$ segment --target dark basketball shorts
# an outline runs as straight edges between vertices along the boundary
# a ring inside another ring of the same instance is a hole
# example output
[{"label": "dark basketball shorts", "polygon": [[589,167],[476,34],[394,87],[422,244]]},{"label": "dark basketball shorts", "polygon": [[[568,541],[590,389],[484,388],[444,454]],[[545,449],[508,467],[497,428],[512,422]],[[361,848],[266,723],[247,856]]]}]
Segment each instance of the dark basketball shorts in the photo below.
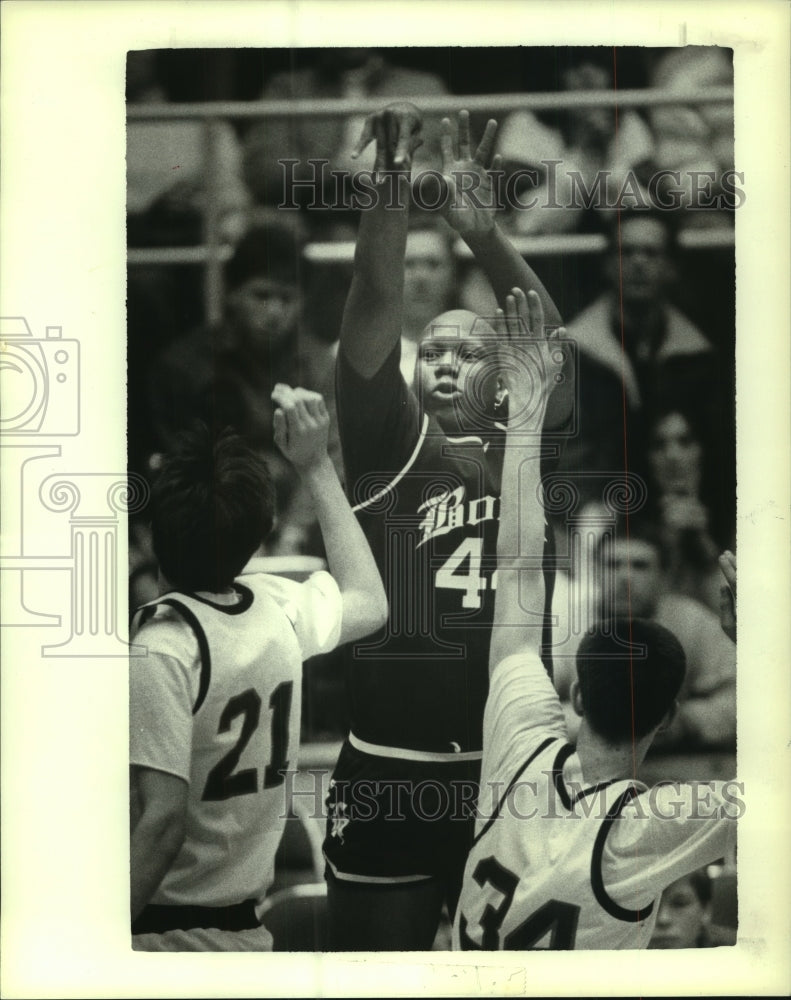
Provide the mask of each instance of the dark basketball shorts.
[{"label": "dark basketball shorts", "polygon": [[447,754],[419,755],[425,759],[404,759],[360,751],[360,742],[353,737],[343,745],[331,782],[327,803],[328,813],[324,852],[330,875],[345,883],[395,885],[435,878],[459,881],[474,834],[475,813],[481,760],[471,753],[458,760]]}]

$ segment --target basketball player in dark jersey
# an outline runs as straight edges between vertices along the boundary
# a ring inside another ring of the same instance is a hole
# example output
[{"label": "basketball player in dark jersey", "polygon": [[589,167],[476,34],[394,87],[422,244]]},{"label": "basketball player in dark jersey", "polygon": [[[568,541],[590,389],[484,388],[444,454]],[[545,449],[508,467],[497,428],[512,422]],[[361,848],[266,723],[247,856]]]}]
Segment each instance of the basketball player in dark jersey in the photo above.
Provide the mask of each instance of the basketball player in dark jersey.
[{"label": "basketball player in dark jersey", "polygon": [[[390,604],[390,620],[380,633],[348,649],[347,682],[352,726],[330,783],[326,851],[331,947],[338,950],[428,950],[432,946],[444,902],[452,916],[471,839],[481,757],[483,712],[488,686],[487,664],[496,582],[494,578],[503,430],[496,421],[503,404],[498,370],[496,322],[459,309],[441,315],[427,326],[418,350],[413,393],[399,372],[404,260],[410,196],[410,159],[421,140],[419,111],[401,103],[368,118],[357,152],[376,138],[375,205],[361,214],[353,280],[344,312],[337,366],[338,408],[348,493],[380,568]],[[449,120],[443,122],[442,153],[448,222],[469,246],[501,303],[512,290],[533,291],[529,304],[549,327],[560,326],[560,315],[539,281],[495,223],[492,172],[488,170],[497,125],[491,120],[475,153],[471,152],[468,114],[460,113],[457,138]],[[574,398],[570,366],[566,365],[544,421],[545,432],[565,428]]]}]

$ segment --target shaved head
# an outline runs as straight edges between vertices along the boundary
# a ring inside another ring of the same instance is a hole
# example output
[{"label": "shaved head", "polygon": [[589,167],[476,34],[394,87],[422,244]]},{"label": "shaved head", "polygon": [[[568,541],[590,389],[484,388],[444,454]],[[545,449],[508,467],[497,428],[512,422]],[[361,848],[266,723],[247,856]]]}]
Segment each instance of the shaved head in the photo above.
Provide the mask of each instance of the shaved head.
[{"label": "shaved head", "polygon": [[424,329],[421,336],[421,342],[427,339],[480,337],[483,339],[496,338],[496,332],[489,321],[468,310],[460,309],[453,309],[445,312],[434,318]]}]

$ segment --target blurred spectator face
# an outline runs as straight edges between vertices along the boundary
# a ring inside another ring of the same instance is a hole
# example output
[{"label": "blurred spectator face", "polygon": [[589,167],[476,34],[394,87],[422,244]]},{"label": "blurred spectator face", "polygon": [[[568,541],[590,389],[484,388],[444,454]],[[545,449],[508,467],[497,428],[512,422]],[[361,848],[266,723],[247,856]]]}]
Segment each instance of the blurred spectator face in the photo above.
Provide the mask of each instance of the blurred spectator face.
[{"label": "blurred spectator face", "polygon": [[318,62],[319,69],[322,74],[329,77],[337,77],[348,71],[358,70],[373,61],[381,62],[381,58],[375,50],[367,48],[335,47],[329,47],[321,50]]},{"label": "blurred spectator face", "polygon": [[250,278],[229,294],[227,302],[228,314],[245,347],[255,352],[281,347],[295,334],[299,312],[299,302],[298,289],[292,284],[261,276]]},{"label": "blurred spectator face", "polygon": [[[564,124],[564,136],[569,144],[577,146],[590,146],[603,149],[614,136],[615,118],[613,109],[607,106],[598,108],[569,108],[566,112],[566,120]],[[561,78],[563,88],[569,91],[608,90],[612,89],[611,73],[592,63],[585,62],[564,72]]]},{"label": "blurred spectator face", "polygon": [[620,232],[620,247],[617,241],[613,246],[607,262],[607,274],[612,286],[619,289],[625,303],[637,305],[647,305],[658,303],[664,295],[672,277],[672,266],[668,253],[668,235],[662,223],[655,218],[632,218],[622,221]]},{"label": "blurred spectator face", "polygon": [[636,538],[628,540],[622,539],[614,541],[603,556],[602,569],[605,586],[611,589],[614,608],[604,608],[604,613],[622,616],[651,618],[654,612],[663,588],[663,580],[659,552],[652,543]]},{"label": "blurred spectator face", "polygon": [[404,317],[407,325],[423,326],[432,317],[436,316],[447,308],[453,288],[454,274],[453,260],[447,243],[440,233],[428,231],[416,231],[408,234],[405,254],[404,307]]},{"label": "blurred spectator face", "polygon": [[694,436],[686,418],[681,413],[672,413],[661,418],[654,428],[649,453],[650,465],[655,482],[661,494],[670,494],[696,496],[700,485],[702,450],[701,444]]},{"label": "blurred spectator face", "polygon": [[689,877],[685,877],[675,882],[663,892],[660,903],[654,931],[649,945],[650,949],[692,948],[697,947],[698,941],[709,917],[709,907],[700,900]]}]

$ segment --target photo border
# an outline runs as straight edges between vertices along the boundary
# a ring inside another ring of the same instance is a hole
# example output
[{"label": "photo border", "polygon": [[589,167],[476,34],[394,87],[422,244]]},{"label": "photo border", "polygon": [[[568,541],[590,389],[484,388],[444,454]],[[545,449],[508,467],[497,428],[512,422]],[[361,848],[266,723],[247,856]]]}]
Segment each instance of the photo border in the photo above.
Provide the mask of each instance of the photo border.
[{"label": "photo border", "polygon": [[[95,1],[84,3],[15,0],[2,5],[0,288],[0,314],[24,317],[39,341],[52,325],[80,344],[82,378],[80,434],[54,442],[61,452],[39,456],[48,473],[112,476],[125,470],[125,283],[124,67],[127,48],[303,46],[334,44],[467,44],[721,44],[735,49],[736,169],[744,172],[746,201],[736,214],[737,288],[736,320],[739,592],[738,778],[745,783],[747,806],[739,831],[739,944],[733,948],[684,953],[640,952],[539,954],[429,953],[425,955],[152,955],[131,952],[128,924],[127,684],[124,657],[107,652],[64,659],[42,656],[39,629],[2,628],[2,643],[2,994],[16,997],[496,995],[600,995],[784,994],[791,988],[787,942],[791,940],[789,703],[789,281],[789,6],[780,2],[733,3],[519,2],[496,0],[483,4],[420,1],[401,3]],[[58,558],[70,544],[61,511],[39,515],[17,473],[2,477],[3,500],[18,496],[41,558]],[[59,584],[57,567],[48,582],[55,615],[69,613]],[[118,514],[118,567],[126,568],[123,512]]]}]

